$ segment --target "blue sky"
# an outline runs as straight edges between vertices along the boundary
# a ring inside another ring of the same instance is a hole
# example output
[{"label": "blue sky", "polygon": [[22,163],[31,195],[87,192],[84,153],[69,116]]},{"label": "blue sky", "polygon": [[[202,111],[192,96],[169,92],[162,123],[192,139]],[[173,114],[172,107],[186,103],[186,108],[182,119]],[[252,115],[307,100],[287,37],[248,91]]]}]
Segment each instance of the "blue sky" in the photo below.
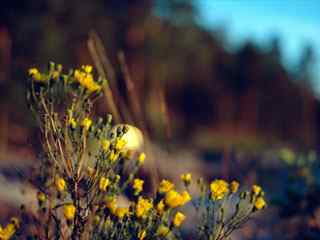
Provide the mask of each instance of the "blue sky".
[{"label": "blue sky", "polygon": [[200,14],[199,22],[209,29],[213,29],[221,26],[225,27],[228,38],[233,46],[237,46],[247,39],[253,39],[263,46],[275,35],[280,37],[281,45],[283,50],[284,62],[293,67],[299,56],[303,47],[309,43],[315,48],[317,61],[315,71],[315,90],[320,95],[320,0],[196,0],[195,2]]}]

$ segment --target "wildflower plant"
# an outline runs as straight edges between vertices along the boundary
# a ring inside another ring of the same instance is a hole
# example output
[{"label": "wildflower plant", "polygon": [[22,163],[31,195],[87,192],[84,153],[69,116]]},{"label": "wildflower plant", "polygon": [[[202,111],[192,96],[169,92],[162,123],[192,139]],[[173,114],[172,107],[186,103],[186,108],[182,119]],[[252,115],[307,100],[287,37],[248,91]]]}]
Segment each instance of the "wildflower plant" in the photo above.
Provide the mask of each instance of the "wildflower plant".
[{"label": "wildflower plant", "polygon": [[[256,211],[264,208],[266,204],[261,187],[254,185],[251,191],[240,191],[238,182],[234,181],[229,183],[220,178],[206,185],[203,180],[193,181],[190,173],[183,174],[180,178],[186,188],[178,190],[172,181],[165,179],[161,181],[154,196],[150,196],[144,191],[145,181],[138,176],[139,169],[144,163],[146,156],[141,152],[134,153],[126,148],[127,142],[124,137],[131,126],[125,124],[113,126],[111,116],[93,118],[92,113],[94,103],[103,93],[103,86],[108,82],[101,78],[95,79],[92,67],[87,65],[64,73],[61,65],[50,63],[48,69],[42,72],[35,68],[29,69],[30,89],[28,96],[30,107],[38,120],[41,131],[44,156],[33,183],[37,189],[38,211],[32,218],[21,213],[21,219],[24,230],[30,239],[119,239],[123,240],[130,239],[144,240],[149,239],[182,239],[181,228],[188,217],[182,206],[193,205],[201,219],[196,232],[196,239],[220,240],[229,237],[232,231],[240,227]],[[19,224],[15,221],[9,230],[0,228],[0,239],[8,239],[17,231],[12,231],[4,236],[12,227],[17,228]],[[196,197],[191,196],[189,188],[193,184],[198,184],[199,193]]]}]

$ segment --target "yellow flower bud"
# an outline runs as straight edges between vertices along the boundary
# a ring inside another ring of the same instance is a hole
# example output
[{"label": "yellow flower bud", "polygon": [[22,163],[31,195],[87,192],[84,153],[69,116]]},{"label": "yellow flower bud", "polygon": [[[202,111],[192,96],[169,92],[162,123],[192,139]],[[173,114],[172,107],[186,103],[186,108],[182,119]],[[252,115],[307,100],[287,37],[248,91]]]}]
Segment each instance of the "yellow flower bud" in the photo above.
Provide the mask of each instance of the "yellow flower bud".
[{"label": "yellow flower bud", "polygon": [[128,215],[129,212],[129,208],[121,207],[120,207],[116,209],[115,214],[118,218],[122,219],[124,216]]},{"label": "yellow flower bud", "polygon": [[262,188],[258,185],[253,185],[252,187],[252,191],[255,195],[259,195],[262,191]]},{"label": "yellow flower bud", "polygon": [[192,179],[192,177],[191,173],[185,173],[187,174],[182,174],[181,176],[181,180],[187,185],[189,185],[191,183]]},{"label": "yellow flower bud", "polygon": [[159,215],[162,215],[164,211],[165,207],[164,200],[163,199],[157,204],[156,208]]},{"label": "yellow flower bud", "polygon": [[139,165],[143,165],[146,157],[145,153],[140,153],[138,157],[138,163]]},{"label": "yellow flower bud", "polygon": [[105,139],[104,138],[101,142],[102,149],[106,152],[109,150],[110,145],[110,141]]},{"label": "yellow flower bud", "polygon": [[58,191],[60,191],[60,192],[65,190],[66,188],[66,183],[64,179],[59,177],[57,177],[55,181],[55,184]]},{"label": "yellow flower bud", "polygon": [[234,182],[233,180],[230,184],[230,191],[233,193],[237,192],[239,188],[239,184],[240,186],[239,182],[238,182],[234,180]]}]

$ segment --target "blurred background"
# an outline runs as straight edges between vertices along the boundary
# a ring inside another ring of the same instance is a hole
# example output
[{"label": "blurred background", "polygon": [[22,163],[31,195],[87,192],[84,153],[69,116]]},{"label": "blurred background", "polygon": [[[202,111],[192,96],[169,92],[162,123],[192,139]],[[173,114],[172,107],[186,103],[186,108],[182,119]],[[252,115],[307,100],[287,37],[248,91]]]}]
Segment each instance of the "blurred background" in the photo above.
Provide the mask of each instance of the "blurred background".
[{"label": "blurred background", "polygon": [[[9,208],[14,210],[21,196],[13,191],[15,187],[7,183],[18,178],[17,169],[22,173],[35,163],[40,152],[39,130],[26,105],[26,71],[32,66],[46,67],[48,60],[63,64],[65,68],[93,63],[87,44],[90,32],[94,31],[100,38],[115,72],[115,80],[111,85],[120,113],[127,122],[137,125],[151,141],[155,167],[161,176],[171,178],[185,171],[194,172],[196,176],[204,175],[209,180],[215,177],[235,178],[247,185],[257,181],[265,188],[269,202],[268,209],[235,235],[235,239],[320,239],[320,170],[319,166],[320,126],[320,59],[320,2],[316,0],[303,1],[295,0],[225,1],[203,0],[67,0],[2,0],[0,10],[0,196],[0,222],[4,220]],[[121,50],[124,54],[136,95],[133,100],[126,90],[126,81],[117,57]],[[96,110],[97,114],[103,116],[109,111],[102,100]],[[123,105],[133,105],[132,112],[120,112]]]}]

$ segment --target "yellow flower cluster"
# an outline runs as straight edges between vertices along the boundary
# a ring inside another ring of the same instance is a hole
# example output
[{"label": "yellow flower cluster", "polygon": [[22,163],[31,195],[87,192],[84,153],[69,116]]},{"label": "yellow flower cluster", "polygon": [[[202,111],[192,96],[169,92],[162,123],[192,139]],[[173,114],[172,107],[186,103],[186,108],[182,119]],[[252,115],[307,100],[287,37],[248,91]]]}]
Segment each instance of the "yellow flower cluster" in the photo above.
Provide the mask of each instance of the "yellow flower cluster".
[{"label": "yellow flower cluster", "polygon": [[182,224],[186,217],[183,213],[179,212],[177,212],[174,217],[173,220],[173,225],[176,227],[178,227]]},{"label": "yellow flower cluster", "polygon": [[152,200],[144,198],[140,196],[138,199],[135,210],[136,210],[136,216],[139,218],[144,218],[146,217],[153,206]]},{"label": "yellow flower cluster", "polygon": [[220,200],[224,198],[227,193],[228,195],[229,191],[229,184],[225,181],[221,179],[217,179],[210,183],[211,196],[213,200]]},{"label": "yellow flower cluster", "polygon": [[81,123],[81,125],[87,132],[89,130],[92,124],[92,120],[89,118],[87,117],[83,119]]},{"label": "yellow flower cluster", "polygon": [[132,186],[134,190],[134,194],[137,195],[143,190],[143,186],[144,182],[142,179],[137,178],[135,179],[134,180]]},{"label": "yellow flower cluster", "polygon": [[30,68],[28,72],[29,73],[29,77],[30,75],[34,81],[40,82],[44,82],[45,80],[45,79],[41,74],[37,68]]},{"label": "yellow flower cluster", "polygon": [[263,192],[261,187],[257,185],[253,185],[252,188],[252,192],[255,198],[254,203],[254,205],[255,209],[260,210],[266,207],[267,204],[264,198],[264,192]]},{"label": "yellow flower cluster", "polygon": [[75,70],[74,75],[74,77],[80,84],[82,86],[90,92],[100,91],[101,90],[101,86],[95,82],[92,73],[92,66],[82,66],[81,69],[79,69]]},{"label": "yellow flower cluster", "polygon": [[12,218],[9,224],[4,228],[3,229],[0,224],[0,238],[2,240],[9,240],[14,234],[19,227],[19,220],[16,218]]}]

